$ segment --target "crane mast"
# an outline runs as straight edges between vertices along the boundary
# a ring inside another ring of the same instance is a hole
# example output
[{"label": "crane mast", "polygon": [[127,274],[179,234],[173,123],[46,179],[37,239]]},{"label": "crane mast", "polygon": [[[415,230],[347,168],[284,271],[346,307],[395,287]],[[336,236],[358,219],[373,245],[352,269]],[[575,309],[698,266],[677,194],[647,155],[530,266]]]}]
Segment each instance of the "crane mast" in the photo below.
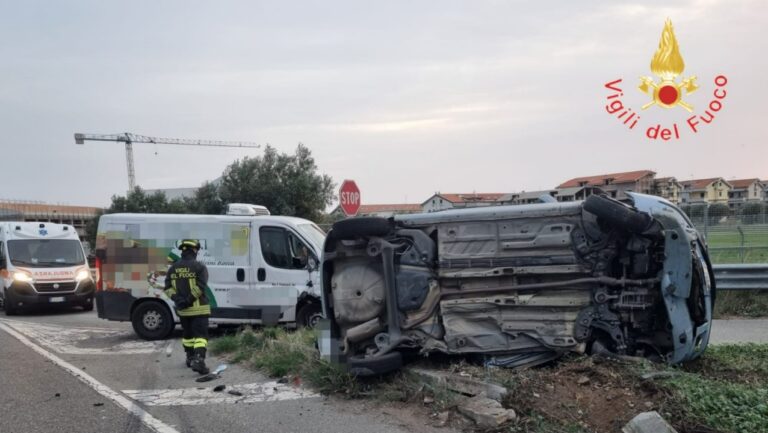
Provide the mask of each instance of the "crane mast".
[{"label": "crane mast", "polygon": [[129,192],[134,190],[136,185],[134,161],[133,148],[133,143],[144,143],[193,146],[221,147],[236,148],[259,148],[261,145],[250,142],[242,142],[192,139],[164,138],[140,135],[126,132],[121,134],[94,134],[74,133],[75,144],[84,145],[86,141],[97,141],[120,142],[124,143],[126,155],[126,163],[128,178]]}]

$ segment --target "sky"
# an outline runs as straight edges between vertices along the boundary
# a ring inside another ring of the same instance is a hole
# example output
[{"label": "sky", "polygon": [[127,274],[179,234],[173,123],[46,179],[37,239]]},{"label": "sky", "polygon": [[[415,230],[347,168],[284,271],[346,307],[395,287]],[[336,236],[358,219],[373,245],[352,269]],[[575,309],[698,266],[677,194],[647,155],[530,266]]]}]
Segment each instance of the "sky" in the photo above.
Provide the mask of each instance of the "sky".
[{"label": "sky", "polygon": [[[763,0],[615,1],[294,1],[0,1],[0,186],[0,199],[21,199],[65,204],[107,206],[112,195],[126,193],[127,181],[123,144],[106,142],[74,143],[73,133],[133,133],[162,137],[253,141],[291,153],[300,141],[310,148],[321,171],[338,182],[354,178],[361,190],[363,203],[420,203],[434,193],[511,192],[552,188],[571,177],[644,169],[680,179],[768,177],[768,59],[768,10]],[[671,18],[686,67],[682,77],[696,76],[700,89],[684,98],[700,116],[714,97],[714,76],[727,76],[726,94],[713,121],[694,134],[685,122],[690,115],[681,107],[639,109],[651,98],[637,90],[640,76],[653,76],[649,66],[666,19]],[[191,187],[218,177],[230,162],[262,151],[135,144],[136,182],[145,189]],[[630,130],[605,109],[610,91],[604,85],[621,77],[622,104],[642,113],[636,129]],[[671,127],[678,124],[680,140],[649,140],[645,134],[649,126]]]}]

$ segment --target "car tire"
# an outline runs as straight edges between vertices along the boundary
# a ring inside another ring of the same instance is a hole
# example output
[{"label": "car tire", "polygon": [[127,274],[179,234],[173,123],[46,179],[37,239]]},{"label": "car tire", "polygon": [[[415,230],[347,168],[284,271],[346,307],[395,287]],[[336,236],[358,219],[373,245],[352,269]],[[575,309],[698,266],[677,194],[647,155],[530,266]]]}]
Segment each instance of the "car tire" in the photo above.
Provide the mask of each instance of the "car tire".
[{"label": "car tire", "polygon": [[166,339],[171,333],[175,326],[173,317],[170,311],[166,305],[158,301],[147,301],[138,305],[133,311],[131,315],[131,320],[134,330],[138,336],[146,340],[159,340]]},{"label": "car tire", "polygon": [[332,225],[333,234],[336,239],[351,239],[362,236],[383,236],[390,232],[392,228],[392,224],[389,219],[378,217],[357,217],[338,221]]},{"label": "car tire", "polygon": [[631,233],[641,233],[649,229],[652,225],[653,219],[650,215],[637,211],[621,202],[602,195],[592,195],[587,198],[583,205],[585,210],[595,215],[610,225],[623,229]]},{"label": "car tire", "polygon": [[300,326],[311,329],[315,328],[321,319],[323,318],[322,313],[322,309],[319,303],[315,302],[309,302],[298,309],[296,316],[296,323]]},{"label": "car tire", "polygon": [[373,376],[377,376],[400,369],[403,364],[402,354],[398,351],[393,351],[381,356],[375,357],[351,356],[347,358],[346,363],[347,369],[350,374],[360,377]]}]

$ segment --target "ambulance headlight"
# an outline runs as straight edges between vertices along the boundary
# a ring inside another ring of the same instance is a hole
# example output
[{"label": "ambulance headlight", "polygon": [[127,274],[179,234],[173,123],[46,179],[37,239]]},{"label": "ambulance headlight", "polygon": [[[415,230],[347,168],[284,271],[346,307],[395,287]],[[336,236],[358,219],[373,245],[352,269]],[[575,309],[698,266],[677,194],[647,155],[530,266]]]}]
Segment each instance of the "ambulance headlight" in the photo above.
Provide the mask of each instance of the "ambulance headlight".
[{"label": "ambulance headlight", "polygon": [[13,279],[20,282],[31,283],[33,280],[32,276],[26,273],[22,272],[14,272],[13,275]]},{"label": "ambulance headlight", "polygon": [[91,278],[91,276],[90,271],[86,269],[81,269],[76,275],[76,281],[80,282]]}]

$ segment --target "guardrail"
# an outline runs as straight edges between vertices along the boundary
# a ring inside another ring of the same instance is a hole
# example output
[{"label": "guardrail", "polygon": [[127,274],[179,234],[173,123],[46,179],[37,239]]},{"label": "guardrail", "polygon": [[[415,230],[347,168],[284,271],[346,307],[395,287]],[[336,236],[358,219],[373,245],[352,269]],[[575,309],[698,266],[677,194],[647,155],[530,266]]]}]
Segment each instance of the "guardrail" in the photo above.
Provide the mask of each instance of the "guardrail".
[{"label": "guardrail", "polygon": [[717,290],[768,290],[768,264],[717,264],[713,266]]}]

